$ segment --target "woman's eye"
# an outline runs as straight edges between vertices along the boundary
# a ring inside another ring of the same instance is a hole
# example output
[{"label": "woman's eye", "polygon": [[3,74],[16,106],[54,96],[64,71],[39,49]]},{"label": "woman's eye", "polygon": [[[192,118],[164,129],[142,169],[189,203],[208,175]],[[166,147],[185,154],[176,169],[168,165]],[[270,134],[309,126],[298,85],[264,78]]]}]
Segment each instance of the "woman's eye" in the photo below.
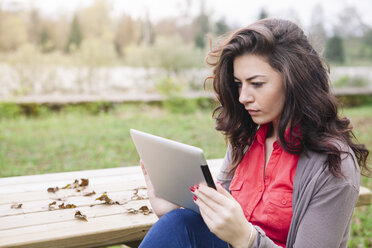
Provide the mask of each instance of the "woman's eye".
[{"label": "woman's eye", "polygon": [[236,81],[234,82],[238,88],[241,88],[242,84],[241,82]]},{"label": "woman's eye", "polygon": [[251,84],[256,87],[262,86],[264,84],[261,82],[252,82]]}]

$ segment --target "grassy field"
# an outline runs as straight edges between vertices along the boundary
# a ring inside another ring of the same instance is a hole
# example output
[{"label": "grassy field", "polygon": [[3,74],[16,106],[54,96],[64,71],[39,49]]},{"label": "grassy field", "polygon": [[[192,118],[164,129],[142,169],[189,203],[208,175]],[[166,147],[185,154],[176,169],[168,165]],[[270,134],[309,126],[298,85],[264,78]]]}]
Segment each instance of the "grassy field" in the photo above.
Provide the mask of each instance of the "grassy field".
[{"label": "grassy field", "polygon": [[[129,129],[133,128],[145,131],[203,148],[208,159],[223,157],[226,148],[223,136],[214,130],[214,122],[211,116],[211,109],[198,110],[193,113],[173,113],[156,106],[144,105],[124,105],[107,114],[91,115],[78,112],[56,113],[34,118],[20,117],[16,118],[0,119],[0,176],[3,177],[67,171],[136,165],[139,159],[129,135]],[[352,225],[352,236],[348,247],[372,247],[372,205],[356,208]],[[370,150],[372,146],[372,105],[343,109],[343,115],[350,117],[355,128],[355,133],[359,141],[366,144]],[[362,184],[372,189],[372,179],[363,178]]]}]

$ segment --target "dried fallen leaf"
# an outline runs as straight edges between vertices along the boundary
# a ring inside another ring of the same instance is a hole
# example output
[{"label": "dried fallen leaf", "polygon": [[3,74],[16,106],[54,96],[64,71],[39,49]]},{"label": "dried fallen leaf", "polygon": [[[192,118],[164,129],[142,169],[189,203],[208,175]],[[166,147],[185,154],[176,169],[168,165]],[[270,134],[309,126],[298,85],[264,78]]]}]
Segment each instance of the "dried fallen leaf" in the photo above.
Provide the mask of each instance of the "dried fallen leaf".
[{"label": "dried fallen leaf", "polygon": [[128,210],[127,208],[127,213],[133,214],[137,214],[138,212],[139,211],[133,208],[129,208]]},{"label": "dried fallen leaf", "polygon": [[71,184],[68,184],[65,186],[61,188],[64,189],[70,188]]},{"label": "dried fallen leaf", "polygon": [[50,210],[51,210],[55,209],[56,203],[56,201],[51,202],[53,203],[49,203],[48,208]]},{"label": "dried fallen leaf", "polygon": [[114,201],[108,197],[106,192],[104,192],[100,197],[96,198],[96,200],[105,201],[105,204],[107,204],[111,205],[116,204],[120,205],[121,204],[117,201]]},{"label": "dried fallen leaf", "polygon": [[134,214],[142,213],[144,215],[148,215],[152,213],[153,213],[152,209],[150,209],[145,205],[143,206],[142,206],[137,210],[138,209],[131,208],[127,209],[127,213]]},{"label": "dried fallen leaf", "polygon": [[95,191],[91,191],[93,192],[86,193],[82,196],[91,196],[97,193]]},{"label": "dried fallen leaf", "polygon": [[146,197],[137,195],[133,195],[131,198],[131,200],[144,200],[149,198]]},{"label": "dried fallen leaf", "polygon": [[54,193],[58,191],[59,189],[59,187],[51,187],[47,189],[47,192],[52,193]]},{"label": "dried fallen leaf", "polygon": [[64,205],[64,203],[60,204],[58,207],[61,209],[77,208],[76,207],[76,205],[72,204],[68,204]]},{"label": "dried fallen leaf", "polygon": [[82,214],[80,211],[76,211],[74,216],[76,216],[74,217],[80,220],[88,221],[86,215]]},{"label": "dried fallen leaf", "polygon": [[80,186],[84,187],[89,185],[89,179],[87,179],[81,178],[81,181]]},{"label": "dried fallen leaf", "polygon": [[142,200],[149,199],[147,198],[149,197],[145,196],[138,195],[139,190],[144,188],[142,187],[138,187],[140,188],[135,188],[134,190],[133,197],[132,195],[131,200]]},{"label": "dried fallen leaf", "polygon": [[145,205],[143,207],[142,205],[139,209],[144,215],[148,215],[153,212],[152,211],[151,209],[150,209]]},{"label": "dried fallen leaf", "polygon": [[17,209],[21,208],[23,204],[21,203],[13,203],[11,206],[12,209]]},{"label": "dried fallen leaf", "polygon": [[74,182],[71,186],[73,189],[74,187],[74,189],[79,187],[80,185],[79,186],[79,182],[76,178]]},{"label": "dried fallen leaf", "polygon": [[65,186],[61,188],[63,189],[77,189],[76,191],[80,192],[82,189],[86,189],[84,188],[89,185],[89,179],[80,178],[81,182],[80,184],[78,179],[75,179],[73,183],[72,184],[68,184]]}]

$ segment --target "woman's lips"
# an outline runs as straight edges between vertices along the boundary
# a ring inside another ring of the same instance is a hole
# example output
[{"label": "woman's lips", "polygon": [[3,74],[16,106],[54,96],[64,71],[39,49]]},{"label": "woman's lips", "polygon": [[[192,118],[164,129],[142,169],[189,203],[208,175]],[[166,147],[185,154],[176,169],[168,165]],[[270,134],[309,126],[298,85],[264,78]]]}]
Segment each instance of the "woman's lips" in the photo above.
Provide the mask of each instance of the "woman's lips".
[{"label": "woman's lips", "polygon": [[258,115],[258,113],[261,111],[257,110],[253,110],[249,109],[247,110],[251,116]]}]

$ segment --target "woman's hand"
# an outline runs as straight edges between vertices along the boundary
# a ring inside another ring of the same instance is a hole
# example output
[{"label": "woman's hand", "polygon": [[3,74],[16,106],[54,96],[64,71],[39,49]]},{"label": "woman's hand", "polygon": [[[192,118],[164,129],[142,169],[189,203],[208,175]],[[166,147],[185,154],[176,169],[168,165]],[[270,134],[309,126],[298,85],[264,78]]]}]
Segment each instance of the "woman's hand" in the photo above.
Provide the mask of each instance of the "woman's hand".
[{"label": "woman's hand", "polygon": [[150,179],[145,168],[144,167],[143,162],[144,161],[140,160],[140,163],[147,187],[149,200],[153,210],[155,214],[159,217],[171,211],[172,210],[179,208],[180,207],[164,199],[157,196]]},{"label": "woman's hand", "polygon": [[216,185],[217,191],[205,185],[201,185],[194,187],[191,189],[197,198],[193,197],[195,202],[199,207],[202,216],[209,229],[221,239],[231,244],[234,248],[243,247],[247,247],[250,234],[252,232],[252,238],[249,245],[251,245],[257,233],[255,229],[250,227],[251,226],[245,217],[242,209],[239,203],[219,184]]}]

